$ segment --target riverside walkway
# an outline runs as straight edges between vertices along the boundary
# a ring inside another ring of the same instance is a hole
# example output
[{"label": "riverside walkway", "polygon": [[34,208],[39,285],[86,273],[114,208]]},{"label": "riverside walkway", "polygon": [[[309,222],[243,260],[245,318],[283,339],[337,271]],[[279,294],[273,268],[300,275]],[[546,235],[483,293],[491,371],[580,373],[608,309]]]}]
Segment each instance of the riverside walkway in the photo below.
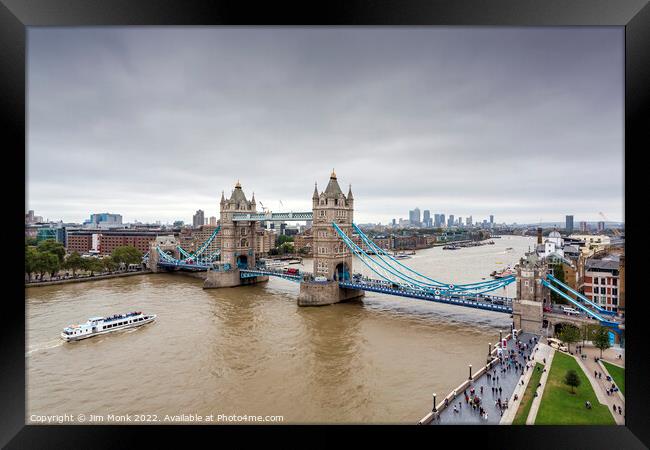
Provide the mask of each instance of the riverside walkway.
[{"label": "riverside walkway", "polygon": [[[455,398],[449,401],[447,408],[442,404],[438,405],[440,412],[437,417],[428,424],[433,425],[497,425],[501,421],[502,412],[497,403],[499,397],[503,403],[510,399],[522,375],[522,369],[516,370],[513,362],[509,362],[506,356],[513,350],[517,356],[514,360],[523,366],[524,373],[526,369],[527,359],[535,345],[528,342],[536,335],[525,333],[519,333],[518,342],[528,344],[528,348],[524,352],[523,356],[518,354],[517,344],[515,340],[511,338],[507,342],[503,363],[499,362],[494,365],[485,373],[471,382],[465,391],[469,397],[471,388],[475,389],[475,394],[481,399],[480,404],[487,412],[487,419],[481,417],[478,408],[474,409],[465,399],[464,391],[456,392]],[[492,387],[501,388],[500,392],[493,393]],[[508,407],[518,407],[518,402]]]}]

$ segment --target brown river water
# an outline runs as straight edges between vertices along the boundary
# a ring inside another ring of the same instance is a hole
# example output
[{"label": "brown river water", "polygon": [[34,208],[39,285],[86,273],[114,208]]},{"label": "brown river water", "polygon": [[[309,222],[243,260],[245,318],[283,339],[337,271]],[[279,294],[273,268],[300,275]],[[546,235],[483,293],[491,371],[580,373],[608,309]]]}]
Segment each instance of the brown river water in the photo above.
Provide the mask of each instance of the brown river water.
[{"label": "brown river water", "polygon": [[[489,344],[498,341],[499,329],[508,330],[511,322],[510,315],[367,292],[363,300],[323,307],[301,308],[296,305],[298,284],[275,278],[265,283],[237,288],[202,290],[202,280],[178,274],[152,274],[106,280],[26,289],[26,375],[27,423],[37,423],[36,415],[72,415],[76,424],[81,413],[89,424],[91,414],[105,418],[109,415],[143,414],[163,424],[165,415],[197,414],[202,416],[217,415],[284,416],[283,423],[415,423],[431,409],[433,391],[442,398],[467,377],[469,364],[476,368],[484,366]],[[489,272],[515,264],[534,241],[525,237],[505,236],[492,245],[451,251],[435,248],[418,251],[416,255],[401,262],[441,281],[461,283],[489,279]],[[88,317],[135,311],[157,314],[156,322],[142,327],[65,344],[58,336],[64,326],[87,321]],[[494,294],[514,296],[514,285]],[[353,270],[368,273],[357,260]],[[304,260],[305,267],[311,271],[311,260]]]}]

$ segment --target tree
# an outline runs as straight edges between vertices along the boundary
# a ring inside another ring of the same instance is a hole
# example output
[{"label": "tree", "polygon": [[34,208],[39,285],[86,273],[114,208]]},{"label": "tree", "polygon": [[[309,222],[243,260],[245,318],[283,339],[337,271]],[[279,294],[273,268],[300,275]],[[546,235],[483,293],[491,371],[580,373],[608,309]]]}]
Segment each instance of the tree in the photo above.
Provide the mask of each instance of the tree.
[{"label": "tree", "polygon": [[558,334],[558,338],[563,342],[567,343],[569,351],[570,353],[570,344],[580,341],[580,330],[575,325],[566,324],[565,325]]},{"label": "tree", "polygon": [[101,262],[98,258],[86,258],[82,261],[84,261],[83,265],[83,269],[90,272],[90,275],[93,276],[94,272],[102,270],[103,266]]},{"label": "tree", "polygon": [[293,253],[294,251],[294,247],[292,242],[285,242],[279,247],[280,251],[282,254]]},{"label": "tree", "polygon": [[26,237],[25,240],[25,246],[36,246],[37,244],[38,243],[36,238],[32,237]]},{"label": "tree", "polygon": [[78,252],[75,251],[69,255],[66,259],[63,267],[72,270],[74,276],[76,276],[76,271],[82,269],[84,265],[84,261]]},{"label": "tree", "polygon": [[47,261],[48,273],[49,273],[51,278],[53,278],[56,273],[62,268],[62,264],[56,254],[55,254],[48,252],[46,253],[47,257]]},{"label": "tree", "polygon": [[117,264],[123,264],[127,265],[132,264],[138,264],[142,262],[142,253],[136,248],[132,246],[122,246],[114,249],[111,255],[113,261]]},{"label": "tree", "polygon": [[60,264],[58,258],[55,254],[47,252],[39,252],[37,251],[35,259],[33,268],[35,272],[39,273],[41,281],[45,273],[53,273],[59,270]]},{"label": "tree", "polygon": [[593,342],[595,347],[600,349],[600,356],[602,359],[602,352],[607,349],[611,347],[609,336],[609,331],[606,327],[602,327],[602,326],[597,329],[594,332]]},{"label": "tree", "polygon": [[30,282],[32,278],[32,274],[37,271],[37,259],[39,254],[35,247],[27,247],[25,251],[25,272],[27,275]]},{"label": "tree", "polygon": [[287,242],[293,242],[293,237],[284,235],[279,235],[277,241],[277,246],[281,246]]},{"label": "tree", "polygon": [[[564,283],[565,281],[564,270],[561,262],[558,264],[553,265],[553,276],[561,282]],[[551,299],[553,303],[567,304],[567,301],[562,296],[551,290]]]},{"label": "tree", "polygon": [[566,372],[563,382],[567,385],[571,387],[571,392],[573,395],[574,391],[575,393],[574,388],[579,387],[581,383],[581,381],[577,374],[575,370],[571,369]]},{"label": "tree", "polygon": [[114,260],[112,257],[106,257],[101,260],[104,269],[110,273],[118,269],[118,265]]},{"label": "tree", "polygon": [[38,243],[37,248],[38,251],[44,253],[51,253],[57,256],[57,257],[61,266],[64,262],[66,252],[65,248],[62,243],[58,242],[54,240],[48,239]]}]

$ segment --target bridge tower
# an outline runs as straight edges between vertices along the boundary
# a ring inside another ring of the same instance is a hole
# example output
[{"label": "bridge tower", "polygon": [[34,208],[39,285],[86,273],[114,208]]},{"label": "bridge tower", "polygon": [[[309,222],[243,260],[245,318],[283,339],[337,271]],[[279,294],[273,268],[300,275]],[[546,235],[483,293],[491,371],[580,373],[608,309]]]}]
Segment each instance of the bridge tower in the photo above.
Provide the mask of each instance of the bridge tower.
[{"label": "bridge tower", "polygon": [[541,334],[543,329],[543,307],[545,302],[550,301],[548,289],[541,284],[541,279],[547,274],[547,267],[545,263],[534,255],[528,255],[528,258],[522,258],[516,268],[517,273],[516,278],[516,297],[513,302],[513,323],[515,328],[528,333]]},{"label": "bridge tower", "polygon": [[259,226],[259,221],[233,221],[233,214],[253,214],[257,213],[254,194],[249,202],[246,197],[238,180],[229,199],[226,199],[222,191],[220,206],[221,261],[207,272],[204,288],[232,287],[241,285],[267,281],[269,277],[263,276],[240,279],[240,269],[254,268],[256,264],[255,250],[256,246],[256,231]]},{"label": "bridge tower", "polygon": [[313,218],[312,232],[313,266],[313,272],[314,276],[326,277],[327,282],[302,282],[298,302],[299,306],[325,305],[339,302],[362,296],[364,292],[360,290],[340,288],[337,281],[350,280],[352,272],[352,253],[338,235],[332,225],[333,221],[350,237],[352,232],[354,200],[350,186],[347,196],[342,192],[338,183],[336,173],[332,171],[327,187],[319,194],[316,185],[312,196]]},{"label": "bridge tower", "polygon": [[160,258],[158,248],[168,254],[175,259],[180,259],[180,253],[177,247],[178,243],[176,239],[172,234],[167,236],[157,236],[155,240],[150,242],[149,247],[149,260],[147,264],[149,269],[153,272],[158,272],[162,269],[158,265]]},{"label": "bridge tower", "polygon": [[225,264],[242,269],[255,267],[255,248],[256,230],[259,226],[259,222],[255,221],[236,222],[232,220],[234,213],[245,213],[252,214],[256,213],[256,205],[254,195],[250,201],[248,201],[238,181],[229,199],[225,199],[223,192],[220,203],[220,222],[221,228],[220,233],[222,241],[221,260]]}]

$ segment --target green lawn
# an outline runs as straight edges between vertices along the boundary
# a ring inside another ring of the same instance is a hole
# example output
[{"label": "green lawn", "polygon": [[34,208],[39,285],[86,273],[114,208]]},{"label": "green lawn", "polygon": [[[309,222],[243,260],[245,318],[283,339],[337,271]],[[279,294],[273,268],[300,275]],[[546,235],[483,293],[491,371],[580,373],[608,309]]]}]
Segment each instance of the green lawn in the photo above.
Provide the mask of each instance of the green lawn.
[{"label": "green lawn", "polygon": [[601,361],[604,365],[612,378],[613,378],[614,382],[624,396],[625,396],[625,369],[623,368],[607,362],[601,359]]},{"label": "green lawn", "polygon": [[[586,375],[572,356],[556,351],[554,357],[535,423],[537,425],[616,425],[608,406],[599,403]],[[571,369],[575,370],[581,382],[579,387],[575,388],[575,393],[571,394],[571,388],[563,383],[566,372]],[[593,409],[586,409],[585,404],[587,400],[591,402]]]},{"label": "green lawn", "polygon": [[520,404],[517,412],[512,424],[515,425],[525,425],[532,404],[534,393],[541,378],[542,372],[544,365],[536,363],[533,374],[532,374],[528,384],[524,393],[520,400]]}]

